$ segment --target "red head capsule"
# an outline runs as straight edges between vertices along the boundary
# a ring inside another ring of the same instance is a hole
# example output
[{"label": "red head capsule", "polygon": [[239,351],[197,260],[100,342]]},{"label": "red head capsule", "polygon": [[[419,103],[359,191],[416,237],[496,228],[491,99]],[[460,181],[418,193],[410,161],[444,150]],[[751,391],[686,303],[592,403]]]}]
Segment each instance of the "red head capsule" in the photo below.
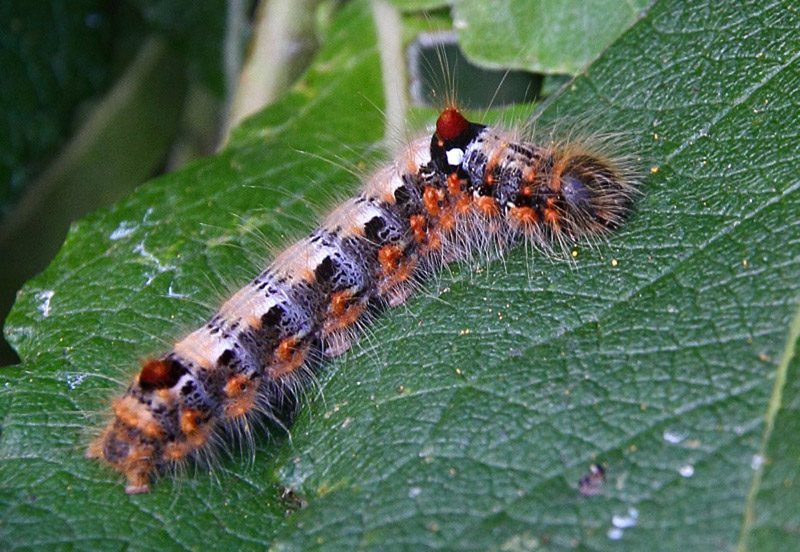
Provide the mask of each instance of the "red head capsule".
[{"label": "red head capsule", "polygon": [[443,110],[436,122],[436,129],[437,137],[441,140],[452,140],[456,138],[468,128],[470,123],[457,109],[450,107]]}]

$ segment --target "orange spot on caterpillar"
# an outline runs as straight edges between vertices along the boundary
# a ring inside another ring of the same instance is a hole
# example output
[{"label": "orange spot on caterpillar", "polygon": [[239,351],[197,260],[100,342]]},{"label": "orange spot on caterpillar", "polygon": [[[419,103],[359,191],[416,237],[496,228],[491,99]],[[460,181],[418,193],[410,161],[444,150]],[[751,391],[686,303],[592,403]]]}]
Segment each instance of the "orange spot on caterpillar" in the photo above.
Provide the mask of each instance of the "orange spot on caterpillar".
[{"label": "orange spot on caterpillar", "polygon": [[457,173],[454,172],[447,176],[447,186],[448,192],[451,196],[456,197],[460,196],[462,192],[462,188],[463,180],[459,178]]},{"label": "orange spot on caterpillar", "polygon": [[281,341],[275,352],[276,359],[280,362],[286,362],[291,359],[299,342],[298,338],[290,337]]},{"label": "orange spot on caterpillar", "polygon": [[457,213],[464,215],[470,212],[472,205],[472,200],[471,196],[467,195],[463,195],[456,203],[455,209]]},{"label": "orange spot on caterpillar", "polygon": [[[426,234],[426,229],[427,225],[426,220],[422,215],[412,215],[409,220],[410,220],[410,226],[414,235],[415,239],[417,243],[421,243],[425,240]],[[383,265],[383,261],[381,264]]]},{"label": "orange spot on caterpillar", "polygon": [[499,215],[499,209],[496,201],[494,198],[487,196],[481,196],[474,201],[479,210],[487,216],[492,217]]},{"label": "orange spot on caterpillar", "polygon": [[360,302],[349,306],[347,310],[344,315],[340,318],[338,322],[340,327],[347,327],[355,323],[360,317],[366,307],[366,303],[360,303]]},{"label": "orange spot on caterpillar", "polygon": [[[224,412],[225,417],[230,418],[238,418],[247,414],[254,406],[256,398],[256,393],[252,392],[248,392],[240,397],[233,399],[230,403],[226,405]],[[291,368],[288,368],[283,372],[280,375],[290,372],[297,368],[298,365]]]},{"label": "orange spot on caterpillar", "polygon": [[452,231],[455,227],[455,218],[450,209],[442,214],[439,221],[439,225],[442,230],[446,232]]},{"label": "orange spot on caterpillar", "polygon": [[402,251],[399,247],[392,245],[388,245],[380,248],[378,255],[382,271],[384,274],[389,275],[393,273],[397,268],[399,261],[403,255]]},{"label": "orange spot on caterpillar", "polygon": [[426,186],[423,193],[423,203],[426,210],[431,216],[439,216],[441,212],[441,207],[442,203],[445,199],[445,195],[444,191],[436,189],[430,186]]},{"label": "orange spot on caterpillar", "polygon": [[163,432],[161,427],[146,405],[142,403],[133,396],[126,396],[116,400],[112,404],[112,408],[118,420],[126,426],[137,429],[150,438],[157,438],[161,437]]},{"label": "orange spot on caterpillar", "polygon": [[545,208],[543,214],[544,212],[544,220],[549,224],[555,228],[560,228],[559,219],[560,221],[560,216],[557,210],[553,208]]},{"label": "orange spot on caterpillar", "polygon": [[429,250],[435,250],[440,248],[442,244],[441,239],[439,232],[430,232],[428,238],[428,242],[427,246]]},{"label": "orange spot on caterpillar", "polygon": [[[301,366],[304,362],[311,344],[305,344],[301,346],[301,341],[295,337],[288,337],[281,341],[275,351],[274,356],[269,372],[270,377],[277,378],[292,372]],[[253,403],[255,399],[255,393],[252,394]]]},{"label": "orange spot on caterpillar", "polygon": [[333,294],[329,306],[329,313],[335,317],[340,317],[346,312],[347,306],[352,297],[352,293],[348,291],[342,291]]},{"label": "orange spot on caterpillar", "polygon": [[469,127],[469,122],[455,107],[447,107],[439,116],[436,123],[436,135],[441,140],[452,140],[456,138]]},{"label": "orange spot on caterpillar", "polygon": [[525,226],[530,226],[540,221],[538,215],[534,209],[530,207],[512,207],[509,211],[509,216],[520,225]]},{"label": "orange spot on caterpillar", "polygon": [[195,448],[187,442],[171,442],[166,445],[164,449],[164,455],[167,460],[176,461],[186,457]]},{"label": "orange spot on caterpillar", "polygon": [[250,385],[250,378],[247,376],[239,374],[232,377],[228,380],[224,388],[225,395],[229,398],[236,398],[245,393]]},{"label": "orange spot on caterpillar", "polygon": [[181,411],[180,420],[180,427],[182,432],[187,435],[190,435],[194,433],[198,430],[202,414],[196,409],[187,408]]},{"label": "orange spot on caterpillar", "polygon": [[394,280],[398,283],[404,282],[409,279],[413,272],[416,267],[416,262],[412,259],[410,259],[405,262],[400,263],[396,272],[394,276]]},{"label": "orange spot on caterpillar", "polygon": [[364,311],[366,307],[365,303],[360,302],[352,303],[353,295],[351,291],[342,291],[333,294],[328,309],[328,316],[323,325],[323,335],[327,336],[336,331],[350,326],[356,322]]},{"label": "orange spot on caterpillar", "polygon": [[[402,250],[397,246],[387,245],[380,249],[378,255],[383,277],[378,286],[379,294],[383,296],[396,294],[396,288],[410,277],[413,273],[417,265],[414,259],[406,259],[403,254]],[[429,237],[426,232],[425,237]]]}]

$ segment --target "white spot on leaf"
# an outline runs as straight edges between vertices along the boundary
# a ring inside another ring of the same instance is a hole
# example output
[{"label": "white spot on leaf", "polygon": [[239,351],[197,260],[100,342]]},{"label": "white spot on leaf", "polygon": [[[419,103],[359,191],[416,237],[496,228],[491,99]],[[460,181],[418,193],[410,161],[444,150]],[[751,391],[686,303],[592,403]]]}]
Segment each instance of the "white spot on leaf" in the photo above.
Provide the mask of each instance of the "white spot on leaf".
[{"label": "white spot on leaf", "polygon": [[614,515],[612,518],[612,523],[616,528],[623,529],[629,528],[635,526],[637,522],[639,513],[637,509],[633,508],[630,508],[627,515]]},{"label": "white spot on leaf", "polygon": [[109,236],[109,240],[118,240],[126,237],[132,234],[138,228],[138,224],[133,223],[128,221],[122,221],[119,225]]},{"label": "white spot on leaf", "polygon": [[54,295],[54,291],[50,290],[46,290],[35,294],[35,299],[39,302],[38,309],[42,314],[45,319],[50,315],[50,306],[51,300]]},{"label": "white spot on leaf", "polygon": [[71,374],[66,377],[67,384],[72,391],[79,386],[85,378],[85,374]]},{"label": "white spot on leaf", "polygon": [[676,432],[672,432],[666,429],[663,434],[663,439],[671,444],[678,444],[682,442],[685,438],[685,436],[680,434]]}]

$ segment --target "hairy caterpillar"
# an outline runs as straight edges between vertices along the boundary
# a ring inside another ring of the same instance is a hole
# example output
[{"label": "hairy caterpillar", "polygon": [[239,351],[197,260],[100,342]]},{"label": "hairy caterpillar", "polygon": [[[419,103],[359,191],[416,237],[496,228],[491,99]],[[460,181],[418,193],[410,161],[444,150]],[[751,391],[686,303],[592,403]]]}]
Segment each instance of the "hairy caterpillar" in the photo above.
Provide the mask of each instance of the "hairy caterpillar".
[{"label": "hairy caterpillar", "polygon": [[440,112],[433,137],[415,140],[396,160],[367,179],[362,192],[333,211],[315,232],[286,249],[251,283],[233,295],[207,324],[190,334],[160,358],[145,362],[123,396],[113,402],[113,420],[87,450],[87,456],[99,458],[127,477],[126,493],[147,493],[152,476],[205,451],[216,433],[254,416],[274,417],[286,396],[312,376],[313,359],[338,356],[348,350],[359,329],[377,309],[401,305],[421,279],[445,264],[489,250],[502,249],[524,239],[544,249],[580,238],[605,235],[625,221],[635,190],[635,179],[625,164],[579,143],[538,143],[497,128],[470,122],[453,106]]}]

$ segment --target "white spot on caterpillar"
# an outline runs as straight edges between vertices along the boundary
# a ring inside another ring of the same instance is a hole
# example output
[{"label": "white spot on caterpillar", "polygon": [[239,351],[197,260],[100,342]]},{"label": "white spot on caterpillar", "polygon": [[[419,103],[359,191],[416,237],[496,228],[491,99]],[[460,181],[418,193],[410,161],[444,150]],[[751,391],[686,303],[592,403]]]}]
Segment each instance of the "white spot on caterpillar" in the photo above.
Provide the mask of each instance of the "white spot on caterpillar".
[{"label": "white spot on caterpillar", "polygon": [[689,478],[693,476],[695,471],[693,466],[688,464],[679,468],[679,472],[681,476],[685,478]]},{"label": "white spot on caterpillar", "polygon": [[51,300],[54,295],[54,291],[50,290],[39,292],[35,294],[35,299],[41,303],[38,306],[39,311],[41,312],[44,318],[48,317],[50,313],[50,304]]},{"label": "white spot on caterpillar", "polygon": [[447,159],[449,164],[453,166],[460,165],[464,157],[464,151],[459,148],[453,148],[446,152]]}]

